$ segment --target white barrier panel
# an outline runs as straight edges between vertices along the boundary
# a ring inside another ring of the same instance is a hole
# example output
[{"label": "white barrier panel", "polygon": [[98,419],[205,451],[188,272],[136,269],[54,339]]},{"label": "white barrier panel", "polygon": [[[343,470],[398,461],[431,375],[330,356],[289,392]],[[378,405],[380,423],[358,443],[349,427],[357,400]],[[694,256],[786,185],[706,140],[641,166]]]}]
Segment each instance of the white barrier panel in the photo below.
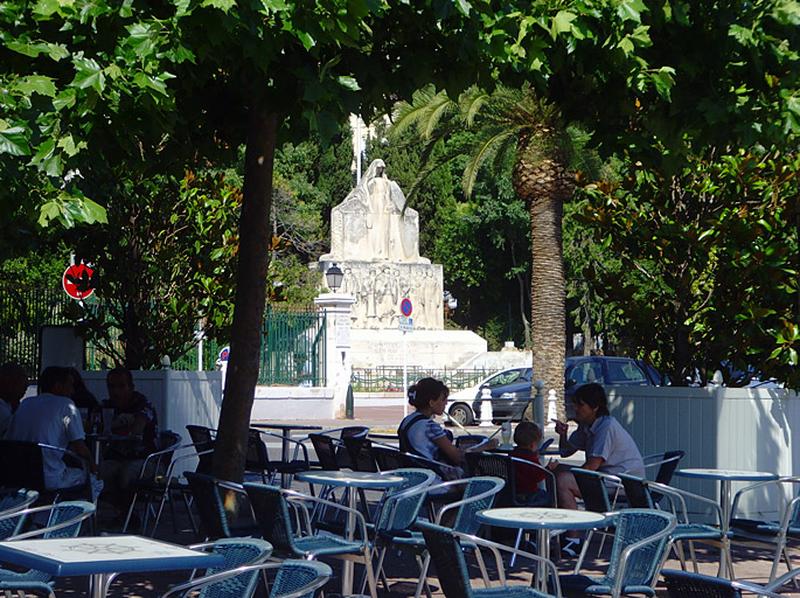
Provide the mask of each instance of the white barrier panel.
[{"label": "white barrier panel", "polygon": [[336,418],[334,396],[334,389],[326,387],[300,387],[256,386],[253,407],[251,413],[251,421],[268,420],[328,420]]},{"label": "white barrier panel", "polygon": [[[644,455],[679,449],[687,452],[678,468],[708,468],[765,471],[783,476],[800,474],[800,442],[795,442],[795,430],[800,430],[800,402],[796,393],[782,389],[760,389],[709,387],[704,388],[616,386],[608,388],[610,411],[633,436]],[[781,503],[779,494],[755,491],[741,506],[750,516],[778,518]],[[671,484],[708,497],[718,498],[717,481],[683,479],[675,475]],[[751,483],[734,481],[732,488],[733,492]]]}]

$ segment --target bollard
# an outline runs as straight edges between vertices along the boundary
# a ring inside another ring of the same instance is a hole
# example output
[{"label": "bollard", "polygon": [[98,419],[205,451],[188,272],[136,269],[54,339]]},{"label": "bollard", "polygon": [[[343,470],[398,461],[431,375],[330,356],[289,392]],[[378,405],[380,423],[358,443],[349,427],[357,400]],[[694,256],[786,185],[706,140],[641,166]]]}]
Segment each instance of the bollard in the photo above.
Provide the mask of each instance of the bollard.
[{"label": "bollard", "polygon": [[346,398],[345,403],[345,419],[354,419],[354,396],[352,386],[353,385],[349,384],[347,390]]},{"label": "bollard", "polygon": [[534,399],[534,404],[532,416],[534,421],[543,429],[546,423],[544,420],[544,396],[543,392],[544,384],[544,380],[535,380],[533,385],[536,390],[536,393]]},{"label": "bollard", "polygon": [[479,427],[492,427],[493,411],[491,397],[491,391],[488,387],[481,390],[481,415]]},{"label": "bollard", "polygon": [[553,420],[558,418],[557,411],[557,394],[554,389],[550,389],[548,393],[548,398],[547,419],[548,423],[552,423],[552,419]]}]

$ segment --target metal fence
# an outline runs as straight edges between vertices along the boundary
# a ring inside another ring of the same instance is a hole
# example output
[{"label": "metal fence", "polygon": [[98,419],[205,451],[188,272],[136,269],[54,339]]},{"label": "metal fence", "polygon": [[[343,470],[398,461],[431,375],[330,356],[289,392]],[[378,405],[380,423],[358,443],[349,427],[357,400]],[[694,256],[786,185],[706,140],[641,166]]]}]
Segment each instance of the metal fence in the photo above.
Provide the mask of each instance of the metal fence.
[{"label": "metal fence", "polygon": [[[291,310],[268,309],[264,321],[258,384],[325,386],[325,313],[314,308]],[[73,311],[74,303],[60,288],[18,288],[5,284],[0,286],[0,362],[13,361],[23,365],[31,379],[38,379],[38,361],[41,327],[47,325],[69,325],[76,324],[77,312]],[[86,370],[96,370],[112,365],[110,357],[89,341],[86,346]],[[219,351],[228,343],[207,338],[203,344],[202,367],[207,370],[214,370]],[[170,367],[180,370],[197,370],[199,348],[195,345],[183,355],[174,359]]]},{"label": "metal fence", "polygon": [[313,308],[299,310],[286,310],[268,309],[264,322],[259,384],[269,385],[314,386],[325,386],[326,330],[326,317],[323,311]]},{"label": "metal fence", "polygon": [[69,311],[72,302],[60,288],[19,288],[5,284],[0,287],[0,363],[11,361],[19,363],[26,369],[29,377],[36,378],[37,374],[40,336],[40,328],[44,325],[61,325],[74,323]]},{"label": "metal fence", "polygon": [[[402,390],[403,384],[403,366],[382,366],[371,368],[353,368],[351,381],[355,392],[389,392]],[[415,366],[408,366],[407,371],[409,385],[422,377],[432,377],[443,381],[451,391],[463,389],[475,385],[496,371],[496,369],[477,368],[473,369],[432,369]]]}]

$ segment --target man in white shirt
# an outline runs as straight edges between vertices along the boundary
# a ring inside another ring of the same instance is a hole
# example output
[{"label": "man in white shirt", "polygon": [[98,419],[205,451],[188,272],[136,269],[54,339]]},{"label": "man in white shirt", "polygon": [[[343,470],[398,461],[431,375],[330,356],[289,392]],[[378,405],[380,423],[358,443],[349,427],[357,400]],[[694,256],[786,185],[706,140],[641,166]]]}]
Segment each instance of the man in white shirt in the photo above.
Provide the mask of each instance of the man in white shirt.
[{"label": "man in white shirt", "polygon": [[23,366],[10,362],[0,366],[0,438],[3,438],[13,413],[18,406],[27,389],[28,384],[27,375]]},{"label": "man in white shirt", "polygon": [[[26,399],[21,402],[10,422],[6,434],[6,439],[42,443],[71,450],[91,464],[91,454],[86,444],[82,420],[78,409],[69,397],[73,391],[73,381],[69,368],[49,367],[42,372],[39,382],[40,394]],[[63,460],[63,454],[57,451],[43,450],[44,481],[48,490],[53,490],[76,486],[86,482],[86,473],[82,468],[68,467]]]}]

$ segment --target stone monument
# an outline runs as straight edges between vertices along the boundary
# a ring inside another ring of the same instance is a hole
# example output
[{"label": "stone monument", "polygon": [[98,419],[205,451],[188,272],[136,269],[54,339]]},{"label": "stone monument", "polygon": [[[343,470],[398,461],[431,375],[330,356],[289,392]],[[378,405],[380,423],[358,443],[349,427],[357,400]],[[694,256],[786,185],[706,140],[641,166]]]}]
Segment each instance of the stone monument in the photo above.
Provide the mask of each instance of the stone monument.
[{"label": "stone monument", "polygon": [[419,255],[419,217],[416,211],[406,206],[406,200],[400,186],[385,176],[385,163],[381,160],[374,160],[359,183],[331,213],[331,252],[319,258],[322,263],[337,263],[344,273],[342,292],[352,295],[355,299],[353,310],[353,328],[382,329],[397,328],[399,315],[398,305],[403,298],[410,298],[415,308],[412,315],[415,329],[424,330],[443,330],[443,278],[442,267]]},{"label": "stone monument", "polygon": [[339,292],[352,296],[352,359],[354,367],[400,365],[399,345],[403,334],[398,330],[400,315],[399,304],[406,297],[413,303],[413,333],[408,335],[409,364],[434,368],[455,367],[474,356],[486,351],[486,341],[470,331],[444,330],[443,293],[443,267],[419,255],[419,214],[407,206],[405,197],[398,184],[386,176],[386,165],[379,159],[372,162],[359,183],[331,213],[331,251],[318,259],[323,273],[335,262],[345,274]]}]

